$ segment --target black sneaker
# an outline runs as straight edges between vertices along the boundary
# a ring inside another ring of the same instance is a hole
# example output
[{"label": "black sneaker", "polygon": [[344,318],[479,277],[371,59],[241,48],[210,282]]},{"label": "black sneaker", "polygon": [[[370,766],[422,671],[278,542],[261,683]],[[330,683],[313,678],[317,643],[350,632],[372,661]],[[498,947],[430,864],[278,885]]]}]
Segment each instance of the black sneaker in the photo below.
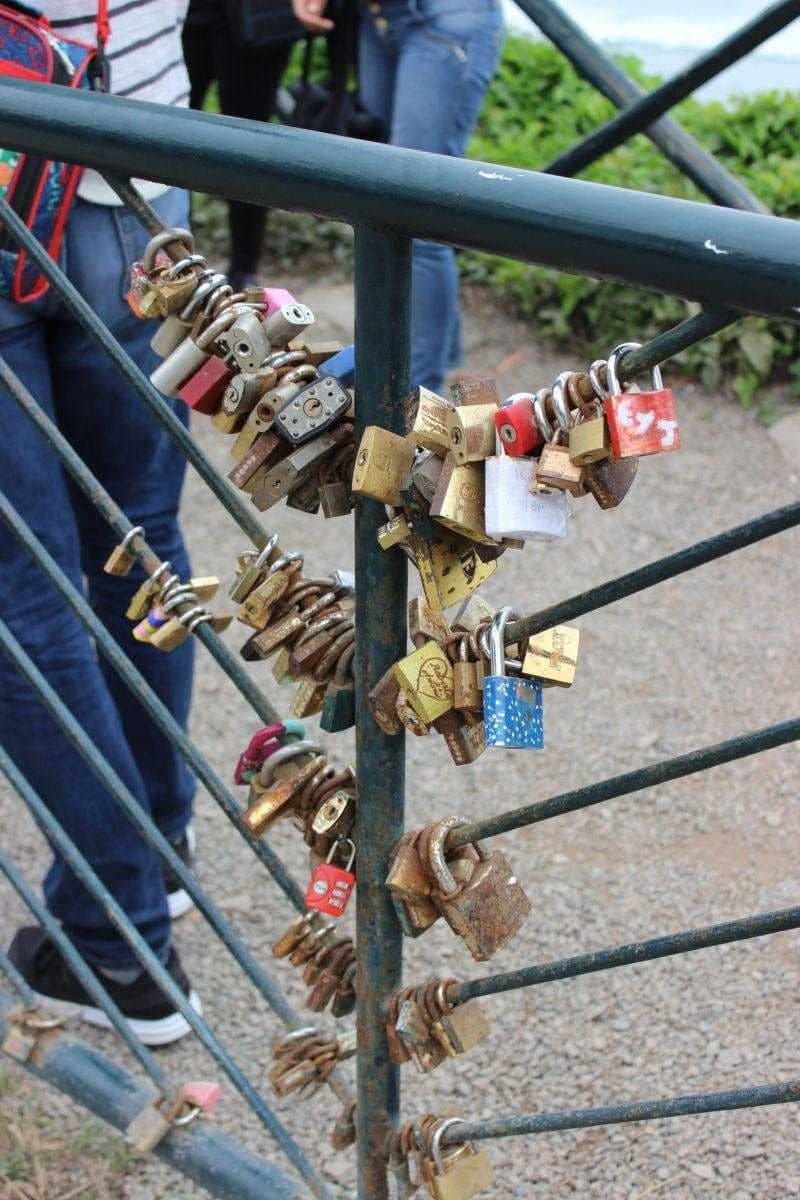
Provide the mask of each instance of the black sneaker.
[{"label": "black sneaker", "polygon": [[[165,863],[163,870],[170,918],[175,920],[186,914],[194,907],[194,903],[177,878]],[[179,841],[171,843],[172,847],[188,869],[193,871],[196,858],[196,838],[193,824],[189,823]]]},{"label": "black sneaker", "polygon": [[[9,949],[9,957],[44,1004],[57,1015],[76,1015],[89,1024],[108,1029],[112,1027],[105,1013],[96,1006],[44,930],[39,927],[26,927],[17,932]],[[191,1033],[191,1027],[146,973],[130,984],[122,985],[99,973],[99,978],[126,1018],[137,1037],[146,1045],[157,1046],[170,1044]],[[198,1013],[202,1012],[201,1003],[181,965],[177,951],[173,947],[165,967]]]}]

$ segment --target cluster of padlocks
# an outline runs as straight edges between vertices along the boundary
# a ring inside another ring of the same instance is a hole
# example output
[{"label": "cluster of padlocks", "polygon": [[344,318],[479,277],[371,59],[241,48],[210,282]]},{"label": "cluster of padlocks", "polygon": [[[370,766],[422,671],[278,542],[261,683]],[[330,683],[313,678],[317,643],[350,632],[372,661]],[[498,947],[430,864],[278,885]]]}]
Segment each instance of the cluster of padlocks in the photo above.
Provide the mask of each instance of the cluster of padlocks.
[{"label": "cluster of padlocks", "polygon": [[[579,630],[560,625],[506,646],[506,625],[518,616],[507,606],[496,611],[475,593],[507,550],[567,537],[572,498],[592,495],[603,510],[620,505],[635,479],[640,456],[680,448],[673,396],[656,371],[650,392],[619,385],[620,362],[637,344],[624,343],[584,373],[562,372],[549,388],[501,399],[492,378],[459,379],[446,398],[418,386],[406,400],[404,435],[373,426],[354,445],[354,347],[306,340],[314,314],[284,289],[257,287],[234,295],[224,276],[208,268],[186,231],[171,230],[152,239],[141,262],[133,265],[129,303],[138,316],[162,318],[151,345],[164,360],[150,378],[163,393],[178,397],[233,439],[231,480],[263,511],[285,497],[289,506],[328,517],[349,514],[358,495],[384,503],[388,517],[377,538],[385,552],[405,553],[419,573],[423,594],[409,603],[409,628],[414,650],[394,664],[367,697],[373,718],[386,734],[439,732],[457,766],[470,764],[487,748],[542,748],[544,688],[574,682]],[[263,837],[279,818],[291,818],[310,848],[312,871],[305,898],[307,909],[274,944],[273,953],[303,971],[309,1010],[345,1017],[355,1006],[355,946],[336,930],[356,883],[355,847],[351,837],[358,791],[353,768],[337,769],[298,720],[285,720],[254,733],[235,766],[235,782],[249,789],[242,825],[252,837]],[[297,719],[321,713],[320,727],[332,733],[354,725],[354,581],[346,572],[306,579],[301,552],[283,553],[273,536],[263,549],[240,555],[230,595],[250,633],[240,652],[248,662],[275,657],[273,677],[298,686],[290,708]],[[454,815],[404,835],[394,852],[386,884],[404,934],[416,938],[442,918],[476,961],[486,961],[514,937],[532,909],[505,856],[478,843],[449,845],[468,822]],[[490,1028],[476,1000],[453,1001],[459,985],[452,979],[399,990],[389,1005],[387,1032],[391,1057],[427,1072],[483,1042]],[[424,1183],[435,1200],[467,1200],[492,1182],[488,1158],[468,1143],[440,1145],[452,1121],[425,1116],[392,1136],[391,1163],[396,1195],[408,1198]],[[164,563],[137,591],[128,610],[137,637],[165,650],[180,644],[203,620],[222,628],[231,617],[214,617],[203,608],[219,587],[215,576],[180,582]],[[271,1080],[279,1094],[311,1094],[350,1051],[350,1044],[306,1028],[276,1042]],[[127,547],[134,530],[106,564],[110,572],[124,575],[133,560]],[[355,1137],[352,1108],[337,1123],[332,1143],[343,1147]],[[162,249],[179,237],[189,252],[172,263]]]}]

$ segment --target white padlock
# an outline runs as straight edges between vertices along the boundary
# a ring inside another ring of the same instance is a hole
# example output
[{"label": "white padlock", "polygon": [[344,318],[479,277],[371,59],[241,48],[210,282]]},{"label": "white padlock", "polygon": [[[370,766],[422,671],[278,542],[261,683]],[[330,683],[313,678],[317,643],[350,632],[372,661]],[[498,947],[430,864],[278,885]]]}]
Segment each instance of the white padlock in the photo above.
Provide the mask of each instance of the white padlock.
[{"label": "white padlock", "polygon": [[554,490],[549,493],[530,494],[536,464],[534,460],[526,457],[512,458],[502,452],[485,460],[485,524],[487,534],[494,538],[509,537],[535,541],[551,541],[566,537],[570,509],[566,492]]}]

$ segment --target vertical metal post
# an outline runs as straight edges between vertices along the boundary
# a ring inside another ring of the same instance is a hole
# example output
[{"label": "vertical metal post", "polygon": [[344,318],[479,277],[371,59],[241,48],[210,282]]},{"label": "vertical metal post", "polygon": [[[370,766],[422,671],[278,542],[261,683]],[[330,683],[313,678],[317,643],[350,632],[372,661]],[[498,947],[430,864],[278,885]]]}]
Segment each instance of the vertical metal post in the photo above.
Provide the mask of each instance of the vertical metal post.
[{"label": "vertical metal post", "polygon": [[[405,754],[404,735],[386,736],[374,722],[367,704],[367,692],[406,650],[407,569],[405,557],[399,551],[383,552],[376,541],[377,528],[387,520],[382,504],[360,497],[355,516],[357,743],[358,802],[355,829],[357,863],[358,1045],[357,1074],[358,1200],[387,1200],[386,1140],[397,1116],[399,1104],[399,1072],[389,1059],[385,1031],[385,1002],[399,985],[402,965],[402,935],[384,885],[391,850],[403,832]],[[358,395],[356,445],[366,425],[379,425],[401,435],[404,431],[403,402],[409,387],[408,367],[411,276],[411,239],[391,233],[359,227],[355,237],[356,369]]]}]

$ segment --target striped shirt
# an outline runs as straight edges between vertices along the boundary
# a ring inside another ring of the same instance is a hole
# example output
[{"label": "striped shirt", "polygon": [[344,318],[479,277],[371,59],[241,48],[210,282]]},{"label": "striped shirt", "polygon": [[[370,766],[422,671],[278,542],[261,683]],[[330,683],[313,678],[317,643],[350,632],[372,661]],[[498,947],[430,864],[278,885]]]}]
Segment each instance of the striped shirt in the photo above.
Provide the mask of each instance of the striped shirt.
[{"label": "striped shirt", "polygon": [[[187,105],[189,93],[189,83],[182,52],[181,31],[188,0],[109,0],[110,37],[106,49],[111,75],[111,94],[170,105]],[[41,6],[56,33],[92,44],[96,41],[97,4],[90,0],[41,0]],[[85,170],[78,194],[96,203],[119,204],[116,196],[93,170]],[[167,189],[162,185],[152,184],[142,190],[151,198]]]}]

